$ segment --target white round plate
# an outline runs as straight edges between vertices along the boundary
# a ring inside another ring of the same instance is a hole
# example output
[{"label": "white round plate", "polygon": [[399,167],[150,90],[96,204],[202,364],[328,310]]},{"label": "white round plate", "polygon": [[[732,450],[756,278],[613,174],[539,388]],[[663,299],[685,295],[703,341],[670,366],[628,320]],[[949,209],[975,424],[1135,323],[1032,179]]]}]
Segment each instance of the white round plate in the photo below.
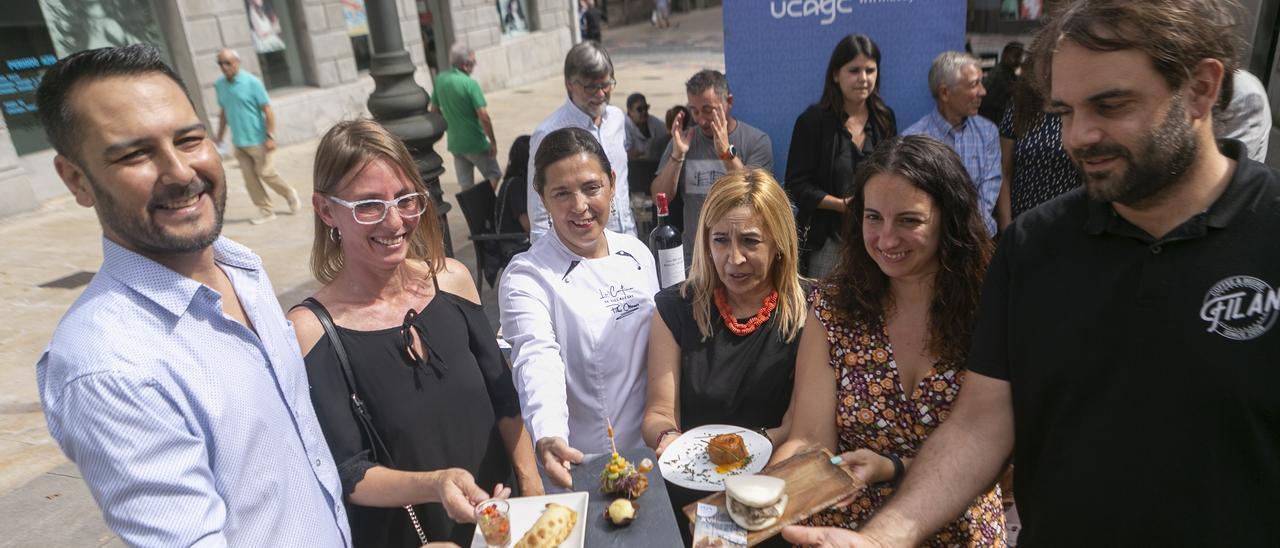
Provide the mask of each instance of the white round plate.
[{"label": "white round plate", "polygon": [[[668,481],[685,488],[704,491],[724,491],[723,481],[725,477],[760,472],[772,456],[772,445],[769,440],[760,434],[745,428],[728,425],[704,425],[683,433],[667,447],[658,463],[663,477]],[[750,459],[746,465],[723,474],[716,471],[716,465],[711,462],[706,452],[706,445],[713,436],[729,433],[737,434],[742,437]]]}]

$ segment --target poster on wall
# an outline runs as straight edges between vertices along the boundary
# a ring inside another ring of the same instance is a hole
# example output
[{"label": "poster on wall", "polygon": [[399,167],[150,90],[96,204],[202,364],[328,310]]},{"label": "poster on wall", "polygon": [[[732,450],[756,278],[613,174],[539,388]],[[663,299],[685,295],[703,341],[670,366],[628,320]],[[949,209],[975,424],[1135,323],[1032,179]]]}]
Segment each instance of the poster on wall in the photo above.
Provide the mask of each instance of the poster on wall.
[{"label": "poster on wall", "polygon": [[282,37],[282,30],[279,19],[273,5],[273,0],[245,0],[245,6],[250,25],[252,42],[256,52],[262,54],[282,51],[286,49],[285,43]]},{"label": "poster on wall", "polygon": [[1038,20],[1043,14],[1043,0],[1003,0],[1001,7],[1001,17],[1005,19],[1032,20]]},{"label": "poster on wall", "polygon": [[369,33],[367,14],[364,0],[342,0],[342,9],[346,25],[348,36],[353,37],[367,36]]},{"label": "poster on wall", "polygon": [[3,118],[3,125],[18,154],[22,155],[48,148],[37,113],[35,91],[45,71],[57,61],[58,55],[43,16],[40,2],[32,0],[5,5],[4,32],[0,34],[0,114]]},{"label": "poster on wall", "polygon": [[502,34],[515,34],[528,32],[529,28],[527,15],[527,0],[496,0],[496,6],[498,11]]},{"label": "poster on wall", "polygon": [[40,4],[49,33],[58,57],[62,58],[79,51],[104,47],[121,46],[137,43],[152,43],[163,49],[163,44],[148,0],[41,0]]},{"label": "poster on wall", "polygon": [[48,148],[37,114],[35,91],[45,70],[57,62],[57,57],[42,47],[34,47],[29,51],[18,52],[6,47],[0,58],[0,113],[3,117],[16,151],[20,155]]},{"label": "poster on wall", "polygon": [[882,57],[879,69],[881,96],[895,112],[901,130],[935,108],[927,84],[927,73],[934,57],[945,50],[964,50],[966,3],[953,0],[881,0],[873,3],[855,0],[828,0],[821,2],[798,0],[724,2],[723,8],[726,74],[735,100],[733,110],[737,117],[769,134],[773,144],[775,175],[782,181],[794,120],[809,104],[817,103],[827,76],[823,75],[834,45],[851,32],[865,34],[878,44]]},{"label": "poster on wall", "polygon": [[1042,16],[1043,8],[1042,0],[1020,0],[1020,4],[1019,19],[1026,20],[1037,20]]}]

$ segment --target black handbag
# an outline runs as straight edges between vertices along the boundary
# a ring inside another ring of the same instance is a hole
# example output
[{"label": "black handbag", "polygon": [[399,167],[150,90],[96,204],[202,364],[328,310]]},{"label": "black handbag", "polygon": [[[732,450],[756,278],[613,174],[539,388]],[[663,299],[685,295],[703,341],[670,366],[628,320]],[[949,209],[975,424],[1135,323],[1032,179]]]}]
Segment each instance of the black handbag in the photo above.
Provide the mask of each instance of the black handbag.
[{"label": "black handbag", "polygon": [[[369,460],[394,469],[390,454],[373,425],[372,417],[362,398],[359,396],[347,353],[330,314],[321,304],[312,297],[308,297],[300,304],[310,310],[316,316],[334,347],[345,382],[350,393],[349,402],[371,453]],[[412,505],[404,505],[421,544],[426,545],[428,541],[414,510]]]}]

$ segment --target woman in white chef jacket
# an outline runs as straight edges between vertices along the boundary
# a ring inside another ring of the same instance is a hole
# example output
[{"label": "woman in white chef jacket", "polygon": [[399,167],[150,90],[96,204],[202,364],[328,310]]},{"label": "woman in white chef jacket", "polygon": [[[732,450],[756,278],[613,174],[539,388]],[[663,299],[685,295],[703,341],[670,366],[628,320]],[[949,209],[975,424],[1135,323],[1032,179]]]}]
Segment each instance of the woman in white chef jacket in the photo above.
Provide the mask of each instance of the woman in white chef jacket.
[{"label": "woman in white chef jacket", "polygon": [[641,426],[646,390],[645,362],[653,297],[659,288],[654,265],[648,248],[635,237],[607,230],[616,177],[600,144],[587,130],[566,127],[545,136],[534,156],[534,190],[547,209],[554,229],[512,260],[504,272],[499,293],[502,333],[512,348],[513,377],[520,397],[523,416],[535,441],[536,452],[548,479],[559,486],[570,487],[569,464],[581,462],[584,454],[611,452],[605,417],[612,422],[618,448],[641,447]]}]

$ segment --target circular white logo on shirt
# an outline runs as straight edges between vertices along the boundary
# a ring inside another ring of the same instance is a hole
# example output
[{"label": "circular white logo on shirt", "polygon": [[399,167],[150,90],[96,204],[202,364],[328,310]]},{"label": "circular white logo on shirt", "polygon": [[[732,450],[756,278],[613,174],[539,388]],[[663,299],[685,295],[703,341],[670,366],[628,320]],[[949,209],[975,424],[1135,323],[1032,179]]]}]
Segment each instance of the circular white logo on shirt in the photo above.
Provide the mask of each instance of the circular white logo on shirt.
[{"label": "circular white logo on shirt", "polygon": [[1218,334],[1229,339],[1242,341],[1256,338],[1266,333],[1275,323],[1280,311],[1280,289],[1274,289],[1266,282],[1256,277],[1240,275],[1223,279],[1208,290],[1200,311],[1200,318],[1209,323],[1207,331]]}]

